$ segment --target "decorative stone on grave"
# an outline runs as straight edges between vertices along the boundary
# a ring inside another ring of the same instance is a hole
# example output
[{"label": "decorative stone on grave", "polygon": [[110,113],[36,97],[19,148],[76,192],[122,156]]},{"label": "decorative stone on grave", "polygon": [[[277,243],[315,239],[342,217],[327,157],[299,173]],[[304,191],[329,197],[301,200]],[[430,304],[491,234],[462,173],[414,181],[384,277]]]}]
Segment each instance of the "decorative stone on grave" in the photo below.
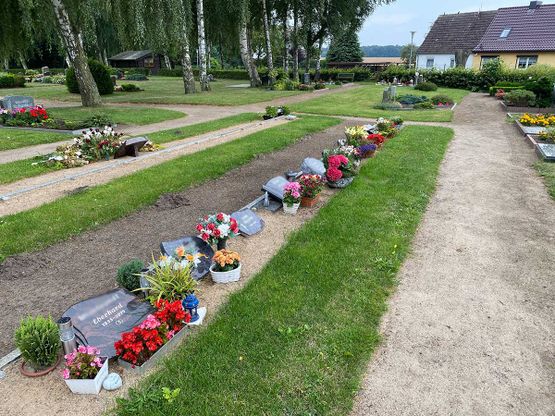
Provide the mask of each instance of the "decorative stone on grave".
[{"label": "decorative stone on grave", "polygon": [[321,176],[325,176],[326,170],[323,162],[317,159],[309,157],[304,159],[301,165],[301,169],[304,173],[309,174],[316,174]]},{"label": "decorative stone on grave", "polygon": [[263,229],[265,224],[264,220],[251,210],[249,209],[242,209],[231,214],[232,217],[236,219],[238,224],[241,235],[250,236],[254,235],[258,233]]},{"label": "decorative stone on grave", "polygon": [[41,69],[42,74],[43,76],[47,76],[51,75],[51,72],[48,66],[43,66]]},{"label": "decorative stone on grave", "polygon": [[130,292],[124,289],[115,289],[104,294],[87,299],[70,307],[63,315],[71,318],[77,341],[81,345],[88,345],[98,347],[102,356],[115,357],[114,343],[120,339],[122,333],[130,331],[144,320],[146,316],[154,311],[149,302],[142,301]]},{"label": "decorative stone on grave", "polygon": [[198,253],[204,254],[200,258],[200,263],[192,269],[191,274],[194,280],[199,280],[209,273],[209,271],[212,261],[212,257],[214,256],[214,252],[211,246],[199,237],[193,236],[186,236],[175,241],[163,242],[160,245],[161,253],[165,255],[172,255],[179,246],[184,246],[186,252],[193,254]]},{"label": "decorative stone on grave", "polygon": [[113,158],[118,158],[126,156],[138,157],[140,150],[149,140],[145,137],[137,137],[131,139],[125,140],[116,152]]},{"label": "decorative stone on grave", "polygon": [[537,143],[537,148],[541,156],[544,160],[551,161],[555,161],[555,144],[554,144]]},{"label": "decorative stone on grave", "polygon": [[270,179],[265,185],[263,185],[262,189],[281,201],[283,201],[284,195],[284,186],[289,183],[287,179],[281,176]]},{"label": "decorative stone on grave", "polygon": [[22,108],[32,107],[35,105],[33,97],[29,96],[4,96],[0,101],[0,107],[11,111]]}]

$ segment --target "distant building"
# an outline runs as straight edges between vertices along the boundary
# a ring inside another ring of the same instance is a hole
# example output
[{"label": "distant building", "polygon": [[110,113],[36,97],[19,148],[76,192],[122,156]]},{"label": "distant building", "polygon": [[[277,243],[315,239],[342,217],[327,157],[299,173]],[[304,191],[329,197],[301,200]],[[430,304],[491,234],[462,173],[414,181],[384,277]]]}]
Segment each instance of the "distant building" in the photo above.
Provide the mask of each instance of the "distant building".
[{"label": "distant building", "polygon": [[473,50],[480,41],[496,15],[497,11],[483,11],[479,12],[447,14],[438,17],[417,52],[416,63],[416,68],[435,69],[443,70],[457,66],[461,67],[472,68],[474,63]]},{"label": "distant building", "polygon": [[369,69],[376,72],[386,68],[391,65],[398,65],[402,64],[402,59],[399,57],[363,57],[362,62],[328,62],[327,65],[329,68],[350,69],[356,67],[361,67]]},{"label": "distant building", "polygon": [[160,61],[160,55],[148,50],[144,50],[140,51],[125,51],[111,57],[108,60],[111,66],[117,68],[148,68],[151,74],[156,75],[159,71],[161,66]]},{"label": "distant building", "polygon": [[543,5],[541,1],[532,1],[529,6],[502,8],[498,10],[494,19],[482,38],[474,49],[475,56],[473,67],[477,69],[489,60],[498,58],[511,68],[525,69],[534,64],[544,64],[555,66],[555,4]]}]

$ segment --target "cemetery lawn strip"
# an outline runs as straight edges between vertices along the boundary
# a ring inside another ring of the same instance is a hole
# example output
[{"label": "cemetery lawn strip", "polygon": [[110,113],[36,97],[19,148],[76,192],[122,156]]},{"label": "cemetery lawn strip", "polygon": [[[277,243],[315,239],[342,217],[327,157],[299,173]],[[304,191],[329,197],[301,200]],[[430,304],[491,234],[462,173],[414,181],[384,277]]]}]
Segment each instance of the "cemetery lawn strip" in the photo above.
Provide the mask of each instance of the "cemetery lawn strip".
[{"label": "cemetery lawn strip", "polygon": [[[408,121],[451,122],[453,115],[453,111],[445,110],[427,110],[393,111],[372,108],[377,104],[381,103],[384,86],[372,84],[367,84],[357,88],[351,89],[331,95],[328,95],[290,105],[292,111],[304,113],[328,115],[333,115],[374,118],[399,116]],[[436,91],[428,92],[420,91],[407,87],[400,87],[396,90],[398,95],[410,94],[419,96],[424,95],[431,97],[438,94],[446,94],[459,103],[470,91],[458,89],[440,88]]]},{"label": "cemetery lawn strip", "polygon": [[161,108],[143,107],[111,107],[85,108],[87,107],[53,107],[47,108],[50,118],[57,118],[69,121],[81,121],[86,119],[95,115],[102,115],[111,119],[113,123],[131,125],[145,125],[184,117],[187,116],[183,112]]},{"label": "cemetery lawn strip", "polygon": [[18,130],[10,128],[0,128],[0,151],[11,150],[23,147],[57,142],[67,140],[71,140],[72,136],[57,132],[51,132],[27,130]]},{"label": "cemetery lawn strip", "polygon": [[165,130],[153,133],[147,135],[150,140],[158,144],[161,144],[207,133],[240,124],[256,121],[262,118],[256,113],[242,113],[240,114],[226,117],[214,120],[190,125],[182,127]]},{"label": "cemetery lawn strip", "polygon": [[545,162],[537,162],[535,166],[539,174],[543,177],[549,193],[554,200],[555,198],[555,163],[551,162]]},{"label": "cemetery lawn strip", "polygon": [[[199,123],[177,128],[156,132],[148,135],[148,138],[156,143],[160,144],[195,136],[237,125],[254,121],[259,120],[260,116],[255,113],[241,113],[241,114],[230,116],[220,119]],[[46,166],[44,163],[37,165],[33,165],[34,162],[39,162],[44,161],[45,156],[38,156],[33,158],[0,164],[0,185],[14,182],[23,179],[33,177],[56,170],[56,168]]]},{"label": "cemetery lawn strip", "polygon": [[308,134],[324,130],[341,122],[338,118],[306,116],[294,121],[259,132],[157,165],[114,180],[105,184],[90,188],[80,193],[67,196],[33,209],[0,218],[0,261],[11,255],[37,250],[76,235],[100,225],[105,224],[153,203],[164,193],[181,191],[189,187],[220,176],[232,169],[247,163],[261,154],[268,153],[284,148]]},{"label": "cemetery lawn strip", "polygon": [[[386,308],[387,297],[394,290],[396,273],[409,251],[409,246],[435,187],[439,167],[454,131],[444,127],[408,126],[374,158],[370,159],[352,185],[335,195],[313,219],[296,232],[259,274],[242,290],[233,294],[208,326],[192,336],[155,372],[141,382],[136,390],[132,390],[128,400],[119,400],[114,413],[121,415],[175,415],[186,407],[190,414],[230,415],[247,414],[297,414],[344,415],[349,413],[368,361],[379,340],[379,321]],[[161,387],[180,388],[181,392],[172,403],[159,399]]]}]

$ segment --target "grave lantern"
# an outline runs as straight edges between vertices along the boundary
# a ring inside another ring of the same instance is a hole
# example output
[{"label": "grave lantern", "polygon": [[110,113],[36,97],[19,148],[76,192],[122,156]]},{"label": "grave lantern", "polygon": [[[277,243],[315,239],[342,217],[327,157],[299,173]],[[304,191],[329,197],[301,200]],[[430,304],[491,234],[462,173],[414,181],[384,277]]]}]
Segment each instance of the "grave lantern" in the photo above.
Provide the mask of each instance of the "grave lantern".
[{"label": "grave lantern", "polygon": [[65,354],[69,354],[73,352],[77,347],[73,325],[70,317],[61,317],[57,322],[58,326],[60,335],[60,340],[62,343],[63,349]]},{"label": "grave lantern", "polygon": [[194,322],[198,320],[199,319],[198,310],[199,299],[196,297],[194,293],[191,293],[186,296],[186,298],[182,301],[182,305],[185,310],[189,312],[191,318],[190,322]]},{"label": "grave lantern", "polygon": [[141,271],[139,281],[140,279],[140,286],[143,290],[143,295],[144,293],[145,299],[148,295],[148,291],[150,287],[150,283],[146,278],[145,274],[149,272],[148,271],[147,269],[143,269],[145,270]]}]

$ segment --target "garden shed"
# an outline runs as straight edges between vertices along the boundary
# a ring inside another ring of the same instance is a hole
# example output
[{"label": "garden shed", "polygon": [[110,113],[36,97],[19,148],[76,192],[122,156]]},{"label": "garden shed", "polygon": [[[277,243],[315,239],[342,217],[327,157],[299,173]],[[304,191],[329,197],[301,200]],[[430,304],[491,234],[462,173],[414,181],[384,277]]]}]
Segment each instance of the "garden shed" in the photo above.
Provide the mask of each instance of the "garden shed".
[{"label": "garden shed", "polygon": [[150,70],[150,74],[155,75],[159,72],[161,64],[160,63],[160,55],[155,53],[150,50],[144,50],[140,51],[125,51],[113,56],[108,59],[111,66],[117,68],[146,68]]}]

